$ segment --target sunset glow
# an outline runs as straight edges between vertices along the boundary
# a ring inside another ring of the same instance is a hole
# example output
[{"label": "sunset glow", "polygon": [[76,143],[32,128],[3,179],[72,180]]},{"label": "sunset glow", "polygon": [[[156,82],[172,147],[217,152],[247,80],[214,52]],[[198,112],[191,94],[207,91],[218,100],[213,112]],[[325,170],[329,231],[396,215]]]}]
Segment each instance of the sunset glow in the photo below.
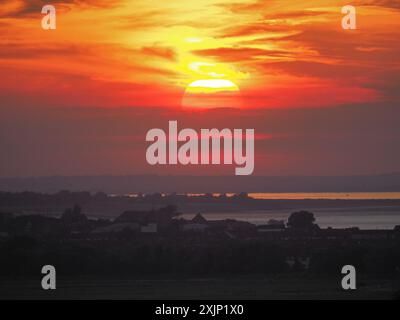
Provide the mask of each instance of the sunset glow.
[{"label": "sunset glow", "polygon": [[[50,86],[55,95],[64,97],[65,105],[130,106],[179,107],[185,90],[198,80],[217,79],[232,81],[242,91],[246,108],[296,107],[307,99],[309,107],[326,106],[392,98],[381,90],[382,84],[400,68],[395,59],[400,27],[398,9],[372,1],[358,10],[359,29],[348,33],[340,28],[341,8],[346,2],[337,0],[328,2],[317,0],[296,2],[290,1],[259,1],[247,0],[231,2],[217,0],[195,1],[180,0],[167,3],[148,1],[111,1],[93,0],[84,5],[82,1],[58,1],[58,28],[53,32],[44,33],[38,26],[40,15],[40,1],[35,3],[15,0],[0,8],[2,53],[0,62],[2,73],[1,88],[12,94],[18,91],[15,83],[33,83],[25,88],[35,100],[42,100],[45,89]],[[157,96],[149,96],[148,92],[158,92]],[[15,70],[26,70],[23,74]]]},{"label": "sunset glow", "polygon": [[240,92],[239,87],[230,80],[214,79],[208,79],[206,80],[197,80],[189,84],[185,91],[182,101],[182,106],[186,108],[199,109],[222,108],[241,108]]},{"label": "sunset glow", "polygon": [[254,318],[253,314],[271,314],[262,301],[257,311],[248,301],[323,299],[400,299],[400,0],[2,0],[0,10],[0,299],[100,299],[139,300],[139,309],[129,304],[129,314],[150,314],[153,319]]},{"label": "sunset glow", "polygon": [[[144,137],[149,128],[162,127],[170,120],[178,120],[183,126],[193,128],[255,128],[257,141],[255,174],[352,174],[390,172],[400,170],[397,112],[399,103],[400,67],[400,10],[397,1],[357,0],[351,2],[357,9],[357,30],[342,29],[342,7],[350,3],[343,0],[268,1],[264,0],[178,0],[174,1],[130,0],[67,0],[50,1],[57,9],[57,30],[43,30],[41,26],[43,0],[10,0],[0,6],[0,73],[1,141],[8,151],[2,158],[1,167],[5,175],[153,172],[144,162]],[[178,173],[198,173],[189,167]],[[210,173],[223,173],[218,168]],[[371,145],[380,149],[371,152]]]},{"label": "sunset glow", "polygon": [[198,80],[193,82],[186,88],[186,92],[193,93],[208,93],[212,92],[235,91],[239,91],[239,89],[232,81],[226,80],[218,80],[212,79],[214,80]]}]

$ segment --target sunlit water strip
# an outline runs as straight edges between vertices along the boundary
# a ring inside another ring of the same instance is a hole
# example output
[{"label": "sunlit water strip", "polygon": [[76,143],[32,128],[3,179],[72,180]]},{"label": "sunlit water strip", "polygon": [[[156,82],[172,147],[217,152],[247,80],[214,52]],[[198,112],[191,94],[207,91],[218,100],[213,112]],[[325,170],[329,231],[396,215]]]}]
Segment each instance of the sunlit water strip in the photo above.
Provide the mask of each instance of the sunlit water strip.
[{"label": "sunlit water strip", "polygon": [[400,192],[351,192],[347,193],[343,192],[338,192],[336,193],[250,193],[249,196],[256,199],[280,199],[285,200],[304,199],[320,199],[343,200],[391,200],[400,199]]}]

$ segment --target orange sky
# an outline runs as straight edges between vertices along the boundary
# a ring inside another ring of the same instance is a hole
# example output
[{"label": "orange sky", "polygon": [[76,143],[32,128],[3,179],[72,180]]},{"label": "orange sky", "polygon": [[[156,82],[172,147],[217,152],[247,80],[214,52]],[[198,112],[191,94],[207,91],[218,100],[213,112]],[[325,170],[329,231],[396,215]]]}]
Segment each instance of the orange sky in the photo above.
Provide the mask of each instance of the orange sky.
[{"label": "orange sky", "polygon": [[[186,87],[195,80],[214,78],[228,79],[240,87],[242,106],[246,108],[296,107],[320,107],[391,99],[391,93],[381,89],[399,77],[400,33],[399,5],[395,1],[369,0],[352,2],[358,10],[358,30],[350,31],[341,29],[341,8],[347,1],[329,1],[317,0],[295,1],[287,0],[265,1],[189,0],[159,1],[145,0],[35,1],[13,0],[0,8],[0,65],[2,77],[0,91],[30,96],[33,101],[70,106],[140,106],[173,107],[179,106]],[[40,28],[41,8],[44,3],[53,3],[57,9],[57,31],[45,31]]]},{"label": "orange sky", "polygon": [[[351,2],[357,9],[357,30],[343,30],[341,26],[341,8],[349,1],[327,0],[183,0],[165,1],[143,0],[62,0],[7,0],[0,7],[0,147],[6,151],[0,159],[0,176],[18,175],[159,173],[164,174],[199,173],[197,168],[155,168],[145,163],[145,133],[155,127],[165,128],[169,120],[179,120],[179,127],[206,128],[255,128],[258,139],[256,145],[256,174],[363,174],[400,171],[400,130],[398,125],[400,94],[400,3],[389,0],[355,0]],[[239,90],[218,104],[221,108],[241,107],[241,110],[208,110],[200,114],[193,114],[181,107],[190,86],[197,80],[228,80]],[[57,30],[44,31],[41,27],[41,7],[46,4],[54,4],[57,10]],[[210,173],[232,173],[232,168],[212,167]]]}]

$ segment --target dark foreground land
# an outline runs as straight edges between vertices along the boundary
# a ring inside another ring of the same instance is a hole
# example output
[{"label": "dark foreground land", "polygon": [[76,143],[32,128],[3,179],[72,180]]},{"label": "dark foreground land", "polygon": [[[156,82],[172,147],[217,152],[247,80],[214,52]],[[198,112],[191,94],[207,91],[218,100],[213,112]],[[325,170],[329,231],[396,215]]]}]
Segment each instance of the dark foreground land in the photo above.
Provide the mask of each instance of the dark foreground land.
[{"label": "dark foreground land", "polygon": [[[293,238],[221,238],[216,235],[204,234],[162,237],[153,235],[140,236],[134,233],[107,235],[108,239],[91,238],[83,239],[69,239],[65,237],[54,239],[37,239],[21,236],[8,239],[0,244],[0,299],[210,299],[398,299],[400,291],[400,246],[397,238],[356,240],[349,238],[315,238],[311,235],[299,235]],[[50,264],[57,269],[57,289],[46,291],[41,288],[41,267]],[[341,288],[342,276],[341,269],[347,264],[355,266],[357,273],[357,290],[345,291]]]},{"label": "dark foreground land", "polygon": [[[179,212],[174,205],[148,210],[125,211],[113,220],[103,219],[88,219],[77,204],[59,217],[8,212],[0,213],[0,299],[229,299],[394,299],[400,296],[400,225],[388,230],[373,230],[320,228],[315,222],[314,213],[307,211],[294,211],[286,221],[271,220],[265,225],[257,226],[250,223],[231,219],[208,221],[200,213],[190,220],[178,218]],[[49,265],[56,269],[57,289],[45,291],[41,288],[42,267]],[[342,267],[351,265],[356,269],[357,290],[347,291],[342,290]],[[243,195],[228,201],[253,202]]]},{"label": "dark foreground land", "polygon": [[358,288],[353,291],[345,291],[340,288],[340,278],[329,276],[315,276],[305,275],[299,274],[268,276],[263,275],[253,276],[240,276],[228,278],[176,278],[164,279],[158,278],[106,277],[83,276],[75,277],[59,277],[56,290],[50,291],[42,290],[40,285],[41,277],[34,277],[0,278],[0,299],[128,299],[139,300],[144,299],[159,300],[174,299],[178,300],[199,299],[255,300],[272,299],[387,299],[397,299],[398,280],[393,278],[371,277],[359,277],[358,282]]}]

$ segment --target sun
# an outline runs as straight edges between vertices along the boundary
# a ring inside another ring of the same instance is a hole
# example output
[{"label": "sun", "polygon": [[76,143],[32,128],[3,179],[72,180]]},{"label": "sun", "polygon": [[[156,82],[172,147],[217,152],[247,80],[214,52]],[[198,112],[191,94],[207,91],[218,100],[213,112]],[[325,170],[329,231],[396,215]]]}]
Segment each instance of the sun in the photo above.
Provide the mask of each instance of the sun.
[{"label": "sun", "polygon": [[181,62],[182,70],[187,74],[187,80],[182,84],[185,88],[181,103],[183,108],[198,109],[234,108],[241,108],[241,95],[238,81],[245,78],[247,75],[239,71],[232,65],[225,63],[216,62],[209,60],[196,60],[193,56],[189,56]]},{"label": "sun", "polygon": [[238,86],[231,81],[230,80],[216,79],[210,79],[206,80],[197,80],[193,82],[188,85],[185,92],[190,93],[207,93],[224,92],[239,91],[239,90]]},{"label": "sun", "polygon": [[205,79],[203,80],[197,80],[190,83],[186,88],[182,101],[182,105],[184,108],[203,109],[228,108],[240,108],[240,91],[238,86],[230,80],[224,79]]}]

